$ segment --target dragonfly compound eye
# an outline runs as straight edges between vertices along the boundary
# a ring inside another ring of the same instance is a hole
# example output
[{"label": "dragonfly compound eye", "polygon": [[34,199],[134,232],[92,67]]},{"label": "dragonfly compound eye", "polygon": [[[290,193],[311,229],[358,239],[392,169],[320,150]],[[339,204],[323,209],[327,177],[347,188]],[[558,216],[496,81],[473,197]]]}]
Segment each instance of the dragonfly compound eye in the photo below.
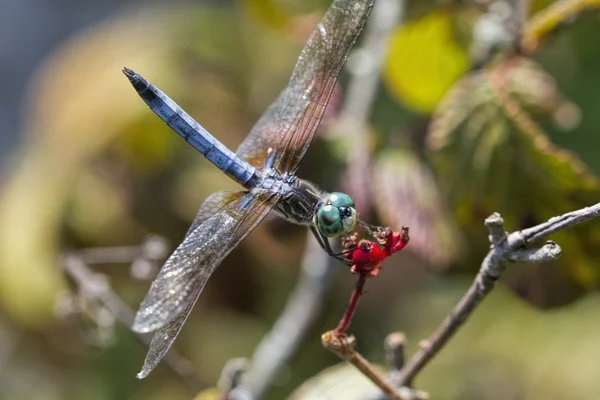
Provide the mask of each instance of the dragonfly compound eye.
[{"label": "dragonfly compound eye", "polygon": [[327,198],[327,203],[325,204],[330,204],[336,207],[354,207],[354,203],[352,199],[347,194],[339,192],[334,192],[329,194]]},{"label": "dragonfly compound eye", "polygon": [[347,207],[342,209],[341,216],[342,229],[342,233],[346,234],[351,233],[355,229],[358,219],[356,210],[352,207]]},{"label": "dragonfly compound eye", "polygon": [[320,208],[317,213],[317,224],[319,231],[323,234],[328,237],[335,237],[339,236],[342,232],[343,228],[342,219],[339,209],[329,204],[327,204]]}]

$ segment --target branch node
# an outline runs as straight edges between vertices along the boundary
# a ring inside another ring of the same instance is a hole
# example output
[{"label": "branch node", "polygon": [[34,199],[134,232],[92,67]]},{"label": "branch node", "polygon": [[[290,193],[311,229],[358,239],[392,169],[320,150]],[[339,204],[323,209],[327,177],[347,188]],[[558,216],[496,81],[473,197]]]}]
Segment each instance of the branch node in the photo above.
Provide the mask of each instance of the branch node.
[{"label": "branch node", "polygon": [[323,347],[333,352],[344,360],[348,361],[388,396],[392,399],[397,400],[410,400],[414,398],[401,393],[376,369],[361,355],[355,349],[356,342],[354,337],[345,335],[338,336],[332,331],[328,331],[321,336]]},{"label": "branch node", "polygon": [[514,262],[525,262],[529,263],[550,261],[558,259],[560,257],[562,250],[558,244],[552,241],[547,241],[545,245],[539,248],[523,249],[516,250],[510,253],[507,260]]},{"label": "branch node", "polygon": [[385,340],[384,345],[387,360],[389,367],[392,371],[397,371],[401,370],[404,365],[405,359],[405,352],[404,354],[406,340],[406,336],[401,332],[393,332],[388,335]]},{"label": "branch node", "polygon": [[430,340],[425,339],[420,341],[419,342],[419,348],[422,350],[427,350],[431,345],[431,344]]},{"label": "branch node", "polygon": [[324,348],[333,352],[337,354],[341,358],[345,360],[350,360],[354,354],[356,342],[355,336],[343,334],[338,336],[333,331],[329,331],[324,333],[321,337]]},{"label": "branch node", "polygon": [[490,233],[489,238],[491,245],[497,245],[501,243],[506,239],[507,235],[504,229],[504,221],[499,213],[496,212],[491,215],[485,220],[485,225]]}]

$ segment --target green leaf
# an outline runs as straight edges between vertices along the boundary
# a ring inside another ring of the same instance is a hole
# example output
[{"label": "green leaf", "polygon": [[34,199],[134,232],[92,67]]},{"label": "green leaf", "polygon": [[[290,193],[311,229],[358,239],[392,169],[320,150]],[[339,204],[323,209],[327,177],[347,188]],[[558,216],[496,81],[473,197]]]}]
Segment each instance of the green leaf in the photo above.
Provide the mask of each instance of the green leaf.
[{"label": "green leaf", "polygon": [[465,49],[455,41],[453,23],[454,13],[447,11],[433,11],[418,19],[410,21],[399,28],[394,32],[390,41],[390,48],[384,67],[383,76],[384,82],[390,93],[395,100],[414,110],[425,113],[431,112],[451,85],[465,72],[468,66],[468,59]]},{"label": "green leaf", "polygon": [[[459,81],[442,102],[434,115],[427,139],[438,180],[453,207],[460,222],[467,230],[471,242],[487,246],[481,226],[482,219],[495,210],[503,214],[507,230],[511,231],[541,223],[555,216],[596,203],[600,197],[600,182],[575,155],[552,144],[532,116],[548,119],[565,102],[551,77],[532,61],[521,58],[512,58],[481,72],[475,73]],[[593,223],[554,235],[553,239],[563,246],[564,256],[558,261],[564,284],[568,286],[596,287],[600,281],[600,266],[596,261],[600,255],[600,224]],[[546,298],[545,304],[561,304]]]}]

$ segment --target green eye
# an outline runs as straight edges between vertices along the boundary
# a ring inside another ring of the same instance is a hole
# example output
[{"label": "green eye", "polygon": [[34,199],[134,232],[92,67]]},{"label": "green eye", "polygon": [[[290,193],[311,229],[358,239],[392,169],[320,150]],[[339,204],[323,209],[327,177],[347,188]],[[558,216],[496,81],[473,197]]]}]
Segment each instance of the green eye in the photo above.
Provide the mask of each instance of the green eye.
[{"label": "green eye", "polygon": [[332,192],[334,193],[330,193],[327,199],[327,204],[330,204],[336,207],[354,207],[354,203],[352,199],[347,194],[339,192]]},{"label": "green eye", "polygon": [[317,217],[317,227],[321,233],[328,237],[334,237],[339,236],[342,232],[343,227],[341,218],[339,210],[335,207],[331,205],[325,205],[318,210]]},{"label": "green eye", "polygon": [[341,214],[342,230],[344,234],[350,233],[355,229],[358,219],[356,210],[350,207],[349,208],[345,208]]}]

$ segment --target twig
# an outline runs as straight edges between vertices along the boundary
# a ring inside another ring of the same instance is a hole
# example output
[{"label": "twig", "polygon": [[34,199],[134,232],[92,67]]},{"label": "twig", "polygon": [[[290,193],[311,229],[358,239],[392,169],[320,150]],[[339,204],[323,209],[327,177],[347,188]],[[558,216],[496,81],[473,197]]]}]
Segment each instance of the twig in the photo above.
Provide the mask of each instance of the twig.
[{"label": "twig", "polygon": [[[384,346],[389,369],[387,376],[387,381],[394,383],[398,380],[397,376],[401,371],[404,365],[404,354],[406,338],[404,334],[400,332],[393,332],[388,335],[384,342]],[[404,386],[397,389],[403,396],[412,400],[429,400],[429,394],[423,391],[417,390]],[[359,398],[363,400],[384,400],[388,397],[379,389],[373,388],[362,394]]]},{"label": "twig", "polygon": [[102,264],[131,264],[131,273],[134,278],[141,279],[150,278],[154,277],[160,266],[158,263],[162,262],[168,254],[168,245],[165,239],[156,235],[150,235],[144,241],[141,246],[121,246],[79,249],[76,256],[83,262],[89,265]]},{"label": "twig", "polygon": [[451,313],[429,339],[421,342],[420,350],[411,358],[394,382],[398,386],[410,386],[414,378],[440,350],[465,322],[480,302],[492,289],[505,268],[506,263],[513,261],[538,262],[553,260],[559,257],[561,253],[561,249],[555,242],[549,241],[541,247],[536,249],[523,249],[525,245],[558,231],[590,220],[600,216],[600,202],[596,205],[568,213],[561,216],[552,218],[547,222],[519,231],[507,235],[504,231],[503,220],[499,214],[495,213],[486,219],[486,225],[490,233],[491,250],[483,260],[480,270],[468,291],[455,307]]},{"label": "twig", "polygon": [[306,332],[320,312],[323,300],[331,285],[333,277],[339,266],[334,264],[333,260],[324,252],[310,231],[307,238],[307,246],[301,266],[301,274],[298,284],[289,298],[285,307],[272,329],[263,339],[255,351],[248,371],[241,380],[241,384],[229,393],[229,399],[256,399],[261,398],[277,374],[295,352]]},{"label": "twig", "polygon": [[[86,263],[81,259],[77,253],[68,253],[62,257],[62,266],[66,274],[71,278],[78,289],[87,297],[97,299],[109,312],[113,317],[125,324],[128,328],[132,325],[134,318],[134,312],[127,305],[111,288],[106,276],[92,271]],[[196,393],[202,388],[194,373],[191,362],[172,350],[165,357],[165,363],[174,373],[181,377],[190,389]],[[150,343],[150,337],[146,335],[136,334],[137,338],[148,347]]]},{"label": "twig", "polygon": [[552,218],[547,222],[534,227],[525,229],[520,232],[526,242],[532,242],[538,240],[543,237],[561,230],[590,220],[600,215],[600,203],[596,204],[596,205],[568,213],[561,216]]},{"label": "twig", "polygon": [[337,355],[342,359],[348,361],[377,386],[387,395],[394,400],[409,400],[412,398],[400,392],[363,357],[355,350],[355,340],[353,336],[339,336],[332,331],[322,334],[322,342],[324,347]]}]

